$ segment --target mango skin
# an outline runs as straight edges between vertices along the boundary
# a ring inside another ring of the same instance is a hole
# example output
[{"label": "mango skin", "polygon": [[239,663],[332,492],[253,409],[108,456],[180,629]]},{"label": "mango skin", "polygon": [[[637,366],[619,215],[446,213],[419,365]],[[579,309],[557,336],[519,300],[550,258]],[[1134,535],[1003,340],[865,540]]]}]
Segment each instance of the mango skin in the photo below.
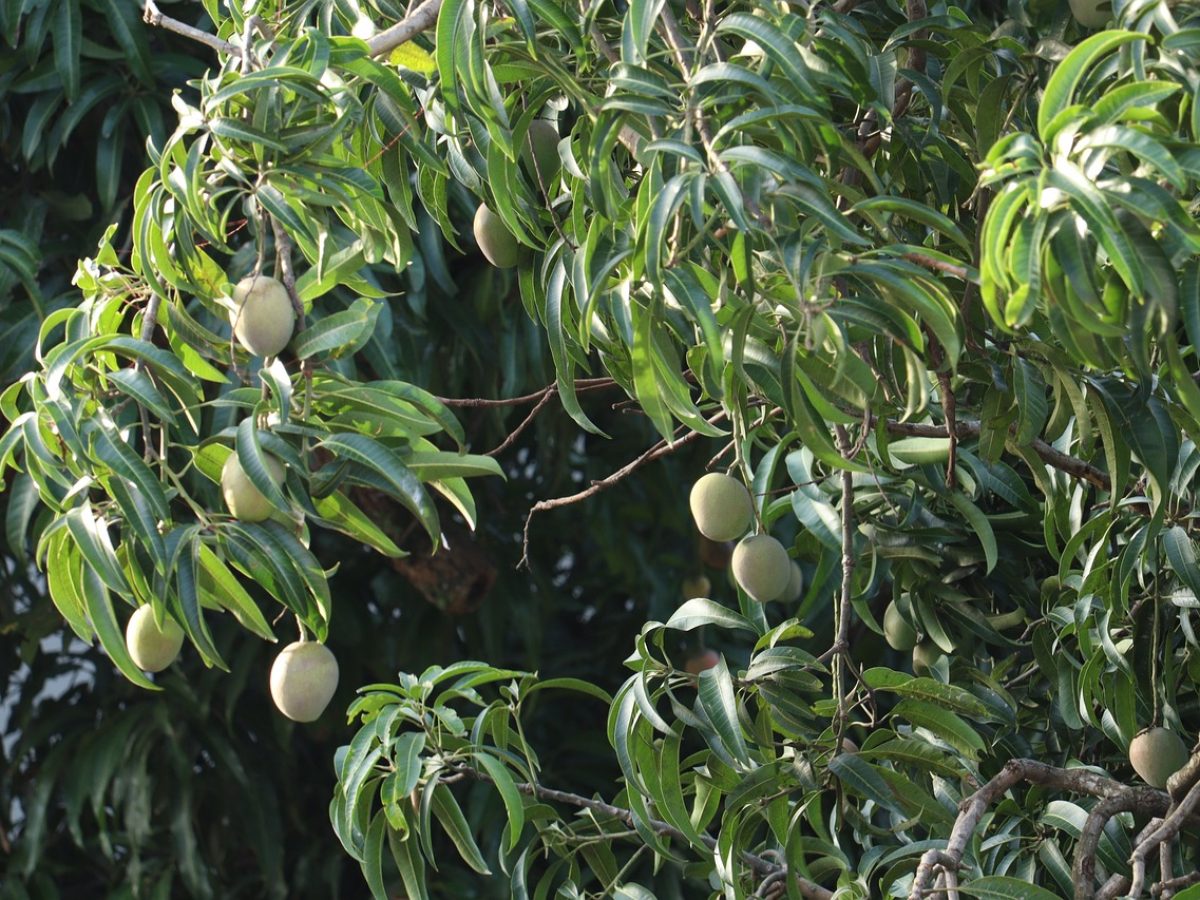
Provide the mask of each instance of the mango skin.
[{"label": "mango skin", "polygon": [[894,601],[888,604],[883,617],[883,626],[885,639],[889,646],[896,650],[906,652],[913,650],[917,645],[917,634],[915,630],[902,616]]},{"label": "mango skin", "polygon": [[685,671],[690,674],[698,676],[701,672],[714,667],[719,663],[720,657],[718,653],[711,649],[706,649],[688,658],[685,664]]},{"label": "mango skin", "polygon": [[480,205],[476,212],[473,223],[473,232],[480,250],[488,261],[497,268],[507,268],[517,265],[520,248],[516,239],[501,219],[485,205]]},{"label": "mango skin", "polygon": [[[222,493],[230,513],[239,520],[249,522],[257,522],[267,520],[275,512],[275,508],[250,480],[241,464],[236,452],[228,456],[222,470],[221,479]],[[269,475],[276,485],[281,485],[284,479],[284,467],[274,456],[266,456],[265,460]]]},{"label": "mango skin", "polygon": [[552,123],[539,119],[531,122],[521,153],[521,159],[530,175],[547,194],[554,184],[561,169],[561,163],[558,151],[559,134]]},{"label": "mango skin", "polygon": [[135,664],[141,669],[148,672],[159,672],[167,668],[179,655],[184,639],[184,632],[174,620],[168,617],[160,630],[154,620],[152,607],[148,604],[138,608],[129,619],[126,629],[126,640],[127,648]]},{"label": "mango skin", "polygon": [[271,668],[269,685],[272,698],[276,706],[287,718],[303,723],[315,721],[324,712],[336,690],[339,678],[339,668],[333,653],[321,643],[306,641],[293,643],[284,648],[276,658]]},{"label": "mango skin", "polygon": [[1189,754],[1183,741],[1178,734],[1162,727],[1157,727],[1137,735],[1130,744],[1129,751],[1130,762],[1137,773],[1149,786],[1159,789],[1165,788],[1168,779],[1188,762]]},{"label": "mango skin", "polygon": [[791,562],[786,550],[781,543],[769,535],[760,534],[743,539],[735,548],[732,560],[733,575],[739,585],[751,598],[760,603],[764,603],[780,598],[787,588],[792,575]]},{"label": "mango skin", "polygon": [[916,644],[912,652],[914,674],[921,676],[927,676],[938,661],[943,655],[942,651],[931,640]]},{"label": "mango skin", "polygon": [[753,502],[749,492],[741,481],[728,475],[713,472],[706,474],[695,482],[689,496],[689,506],[696,525],[701,534],[713,541],[735,540],[746,533],[753,521]]},{"label": "mango skin", "polygon": [[274,278],[260,275],[246,277],[237,283],[231,296],[238,311],[230,312],[230,322],[238,342],[253,356],[273,357],[283,350],[291,339],[295,325],[295,312],[286,289],[282,283]]},{"label": "mango skin", "polygon": [[1072,13],[1081,26],[1091,29],[1102,29],[1113,19],[1112,4],[1109,0],[1069,0],[1069,5]]}]

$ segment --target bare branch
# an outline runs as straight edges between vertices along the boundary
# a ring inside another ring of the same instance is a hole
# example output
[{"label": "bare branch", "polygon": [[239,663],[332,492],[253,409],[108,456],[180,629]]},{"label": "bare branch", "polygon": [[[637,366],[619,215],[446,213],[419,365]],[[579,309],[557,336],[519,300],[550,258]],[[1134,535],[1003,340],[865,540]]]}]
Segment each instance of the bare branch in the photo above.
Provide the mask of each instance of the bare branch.
[{"label": "bare branch", "polygon": [[1183,826],[1200,807],[1200,783],[1192,787],[1181,801],[1173,805],[1159,826],[1140,839],[1131,857],[1132,878],[1129,893],[1135,897],[1140,896],[1144,886],[1146,862],[1147,856],[1160,845],[1175,838]]},{"label": "bare branch", "polygon": [[[840,595],[837,610],[833,665],[836,696],[836,746],[840,746],[847,719],[845,674],[849,645],[853,575],[855,567],[854,538],[855,529],[853,504],[854,500],[853,474],[845,468],[841,474],[841,560],[842,574]],[[836,434],[838,449],[842,456],[848,459],[854,455],[854,449],[844,426],[836,425]]]},{"label": "bare branch", "polygon": [[923,854],[915,874],[909,900],[921,900],[929,891],[938,868],[958,870],[967,847],[989,807],[1008,791],[1022,782],[1048,786],[1061,790],[1090,795],[1103,799],[1128,797],[1135,811],[1143,815],[1164,815],[1170,803],[1167,793],[1148,788],[1133,788],[1085,768],[1065,769],[1028,759],[1013,759],[994,777],[960,804],[959,813],[944,850],[930,849]]},{"label": "bare branch", "polygon": [[[555,509],[583,501],[615,485],[644,465],[666,455],[673,453],[700,436],[700,432],[691,431],[671,443],[660,441],[630,462],[603,479],[592,482],[588,488],[571,495],[538,501],[533,506],[527,516],[523,532],[523,553],[517,568],[528,565],[529,530],[533,518],[536,513]],[[706,420],[711,424],[721,420],[725,417],[725,413],[721,412]]]},{"label": "bare branch", "polygon": [[145,342],[149,342],[152,340],[162,299],[160,295],[156,293],[152,293],[149,298],[144,311],[140,332],[140,339]]},{"label": "bare branch", "polygon": [[1100,838],[1108,821],[1118,813],[1130,811],[1160,802],[1161,792],[1146,788],[1131,788],[1127,793],[1102,799],[1090,811],[1075,849],[1072,871],[1075,887],[1074,900],[1089,900],[1093,897],[1095,888],[1095,856]]},{"label": "bare branch", "polygon": [[243,57],[243,50],[236,45],[171,17],[163,15],[156,5],[155,0],[144,0],[143,20],[148,24],[180,35],[203,44],[218,52],[230,56]]},{"label": "bare branch", "polygon": [[424,0],[402,20],[373,36],[368,42],[370,56],[381,56],[410,40],[418,34],[433,27],[436,23],[443,0]]},{"label": "bare branch", "polygon": [[[1106,491],[1112,490],[1112,486],[1108,475],[1103,471],[1082,460],[1059,451],[1041,439],[1035,439],[1028,445],[1046,464]],[[890,433],[905,436],[948,437],[948,431],[945,426],[916,423],[908,423],[888,421],[886,427]],[[959,438],[980,436],[982,428],[980,421],[959,419],[956,424],[956,433]],[[872,425],[879,420],[872,416]]]},{"label": "bare branch", "polygon": [[933,270],[947,274],[964,281],[970,281],[970,270],[965,266],[951,263],[936,257],[913,252],[903,253],[901,258]]},{"label": "bare branch", "polygon": [[517,427],[495,448],[487,452],[487,456],[498,456],[512,445],[540,412],[557,393],[556,389],[547,389],[542,397]]}]

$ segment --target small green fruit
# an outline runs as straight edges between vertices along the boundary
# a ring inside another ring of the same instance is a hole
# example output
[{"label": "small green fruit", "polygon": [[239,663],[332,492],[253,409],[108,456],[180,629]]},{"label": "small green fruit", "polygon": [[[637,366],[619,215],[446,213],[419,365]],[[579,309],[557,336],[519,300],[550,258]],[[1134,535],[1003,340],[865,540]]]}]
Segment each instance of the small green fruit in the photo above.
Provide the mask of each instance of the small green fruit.
[{"label": "small green fruit", "polygon": [[893,459],[900,462],[914,465],[927,464],[934,464],[944,462],[949,459],[950,445],[950,438],[928,437],[910,437],[893,442],[888,445],[888,452]]},{"label": "small green fruit", "polygon": [[320,717],[336,691],[339,677],[338,663],[332,652],[322,644],[310,641],[290,643],[276,658],[270,671],[270,692],[277,707],[286,717],[299,722],[311,722]]},{"label": "small green fruit", "polygon": [[693,675],[699,675],[701,672],[714,667],[719,663],[720,657],[718,653],[711,649],[706,649],[688,658],[685,664],[685,671]]},{"label": "small green fruit", "polygon": [[[247,522],[257,522],[266,520],[275,512],[275,508],[250,480],[246,474],[235,451],[228,456],[222,470],[221,479],[222,493],[229,511],[234,517]],[[283,465],[274,457],[269,455],[264,457],[269,476],[276,485],[282,484],[285,474]]]},{"label": "small green fruit", "polygon": [[1093,29],[1105,28],[1113,17],[1112,0],[1069,0],[1069,5],[1072,13],[1078,22],[1086,28]]},{"label": "small green fruit", "polygon": [[883,617],[883,626],[885,639],[889,646],[896,650],[906,652],[913,650],[918,644],[917,632],[903,617],[894,600],[888,604]]},{"label": "small green fruit", "polygon": [[681,586],[683,596],[685,600],[696,598],[709,598],[711,591],[711,581],[704,575],[702,574],[684,579]]},{"label": "small green fruit", "polygon": [[929,641],[925,641],[917,644],[913,649],[913,670],[916,675],[925,676],[929,674],[943,654],[935,644]]},{"label": "small green fruit", "polygon": [[562,165],[558,152],[559,135],[553,124],[541,119],[531,122],[521,153],[521,158],[528,172],[547,194],[557,178]]},{"label": "small green fruit", "polygon": [[765,533],[744,538],[735,548],[732,560],[732,572],[739,586],[754,600],[763,603],[779,598],[787,588],[791,575],[791,561],[786,550],[780,542]]},{"label": "small green fruit", "polygon": [[1150,787],[1161,789],[1165,787],[1168,779],[1188,762],[1189,756],[1187,749],[1179,735],[1163,727],[1157,727],[1139,734],[1130,742],[1129,753],[1130,762],[1137,773]]},{"label": "small green fruit", "polygon": [[155,622],[151,606],[147,604],[138,608],[128,621],[126,631],[127,648],[135,664],[141,669],[148,672],[159,672],[166,668],[177,658],[184,640],[184,632],[174,620],[166,617],[161,631]]},{"label": "small green fruit", "polygon": [[735,540],[745,534],[753,520],[753,503],[750,493],[740,480],[721,473],[709,473],[700,478],[692,487],[689,499],[690,508],[697,527],[704,536],[715,541]]},{"label": "small green fruit", "polygon": [[485,205],[480,205],[474,218],[473,229],[476,240],[481,251],[492,265],[499,268],[507,268],[516,265],[519,257],[519,244],[502,220]]},{"label": "small green fruit", "polygon": [[291,339],[295,324],[295,313],[289,296],[283,284],[274,278],[259,275],[246,277],[236,284],[232,297],[237,310],[230,312],[230,321],[237,339],[247,351],[256,356],[273,357],[283,350]]}]

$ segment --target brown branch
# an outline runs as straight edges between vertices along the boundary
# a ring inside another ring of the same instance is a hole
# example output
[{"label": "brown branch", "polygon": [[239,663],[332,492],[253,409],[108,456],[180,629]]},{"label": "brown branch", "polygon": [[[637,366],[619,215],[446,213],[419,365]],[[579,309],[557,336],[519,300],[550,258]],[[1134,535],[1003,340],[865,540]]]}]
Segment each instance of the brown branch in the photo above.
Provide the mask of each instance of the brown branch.
[{"label": "brown branch", "polygon": [[[672,442],[660,441],[624,466],[602,479],[591,483],[588,488],[571,495],[537,501],[530,510],[527,516],[523,531],[523,553],[517,567],[528,566],[529,529],[534,515],[539,512],[552,510],[584,501],[615,485],[644,465],[661,457],[675,452],[700,436],[700,432],[692,431]],[[724,419],[725,413],[721,412],[706,420],[711,424]]]},{"label": "brown branch", "polygon": [[370,55],[374,57],[384,55],[408,41],[418,34],[435,26],[443,0],[424,0],[400,21],[375,35],[367,42]]},{"label": "brown branch", "polygon": [[173,18],[162,14],[154,0],[144,0],[143,20],[148,24],[180,35],[203,44],[218,52],[230,56],[243,57],[242,49],[234,44]]},{"label": "brown branch", "polygon": [[1135,897],[1140,896],[1144,886],[1146,862],[1147,856],[1160,845],[1175,838],[1183,826],[1200,807],[1200,783],[1193,786],[1182,800],[1172,806],[1160,825],[1139,841],[1130,859],[1132,872],[1130,894]]},{"label": "brown branch", "polygon": [[296,332],[302,331],[305,327],[306,318],[303,303],[296,290],[296,279],[292,264],[292,256],[293,246],[290,238],[273,215],[270,219],[275,240],[277,253],[277,258],[282,282],[288,294],[296,320]]},{"label": "brown branch", "polygon": [[1151,889],[1152,896],[1166,898],[1172,895],[1177,891],[1195,884],[1200,883],[1200,871],[1196,871],[1187,874],[1161,881]]},{"label": "brown branch", "polygon": [[903,259],[952,276],[964,281],[971,281],[971,276],[968,267],[948,262],[933,256],[912,252],[908,252],[901,255]]},{"label": "brown branch", "polygon": [[486,456],[497,456],[509,448],[532,422],[538,414],[550,401],[557,393],[556,388],[546,390],[543,396],[530,411],[518,426],[495,448],[487,452]]},{"label": "brown branch", "polygon": [[144,311],[140,332],[140,339],[144,342],[150,342],[153,338],[154,330],[157,324],[157,319],[161,303],[161,296],[156,293],[152,293],[149,298]]},{"label": "brown branch", "polygon": [[1075,887],[1074,900],[1089,900],[1093,897],[1095,888],[1095,855],[1104,828],[1110,819],[1118,813],[1131,811],[1161,801],[1161,792],[1148,788],[1130,788],[1126,793],[1102,799],[1089,812],[1075,850],[1072,870]]},{"label": "brown branch", "polygon": [[1166,789],[1173,801],[1178,802],[1183,799],[1197,782],[1200,781],[1200,753],[1198,748],[1193,752],[1188,761],[1184,766],[1168,778]]},{"label": "brown branch", "polygon": [[[547,394],[557,392],[557,387],[554,383],[531,393],[513,398],[492,399],[484,398],[449,398],[441,397],[435,398],[443,404],[450,407],[473,408],[487,408],[516,406],[539,402]],[[600,378],[578,379],[573,383],[577,392],[615,386],[616,382],[612,378],[602,377]]]},{"label": "brown branch", "polygon": [[[536,799],[553,801],[577,808],[586,809],[617,819],[630,828],[636,828],[636,819],[632,810],[616,806],[596,799],[527,782],[519,782],[515,785],[518,792]],[[786,867],[747,851],[742,851],[741,857],[759,879],[773,878],[787,871]],[[789,873],[799,886],[801,896],[807,900],[832,900],[833,892],[797,875]],[[685,834],[667,822],[647,817],[641,822],[657,834],[670,837],[686,844],[692,843]],[[483,782],[494,784],[494,780],[485,772],[465,766],[452,766],[453,771],[457,774],[467,775]],[[717,840],[706,833],[700,833],[701,842],[710,850],[716,850]]]},{"label": "brown branch", "polygon": [[[1108,474],[1083,460],[1059,451],[1041,439],[1035,439],[1028,445],[1046,464],[1105,491],[1113,490]],[[886,427],[890,433],[903,436],[949,437],[946,426],[888,421]],[[982,429],[980,421],[959,419],[956,424],[956,434],[959,439],[966,437],[978,437]],[[873,415],[872,424],[878,421]],[[1014,426],[1009,433],[1016,432]]]},{"label": "brown branch", "polygon": [[988,809],[1008,791],[1022,782],[1046,786],[1105,799],[1128,796],[1136,800],[1132,808],[1143,815],[1163,815],[1171,803],[1166,793],[1147,788],[1132,788],[1087,769],[1064,769],[1029,759],[1013,759],[994,777],[960,804],[958,815],[944,850],[930,849],[922,855],[910,892],[910,900],[921,900],[929,891],[937,868],[958,870],[967,847]]}]

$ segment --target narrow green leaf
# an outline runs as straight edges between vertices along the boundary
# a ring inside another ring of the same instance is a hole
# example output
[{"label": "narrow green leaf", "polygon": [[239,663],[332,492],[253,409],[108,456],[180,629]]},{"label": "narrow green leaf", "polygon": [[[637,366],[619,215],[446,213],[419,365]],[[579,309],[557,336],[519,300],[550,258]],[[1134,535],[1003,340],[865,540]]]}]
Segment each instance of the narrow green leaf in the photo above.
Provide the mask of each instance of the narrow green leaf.
[{"label": "narrow green leaf", "polygon": [[491,874],[458,803],[448,787],[439,783],[433,790],[432,799],[433,812],[466,863],[476,872],[485,876]]}]

